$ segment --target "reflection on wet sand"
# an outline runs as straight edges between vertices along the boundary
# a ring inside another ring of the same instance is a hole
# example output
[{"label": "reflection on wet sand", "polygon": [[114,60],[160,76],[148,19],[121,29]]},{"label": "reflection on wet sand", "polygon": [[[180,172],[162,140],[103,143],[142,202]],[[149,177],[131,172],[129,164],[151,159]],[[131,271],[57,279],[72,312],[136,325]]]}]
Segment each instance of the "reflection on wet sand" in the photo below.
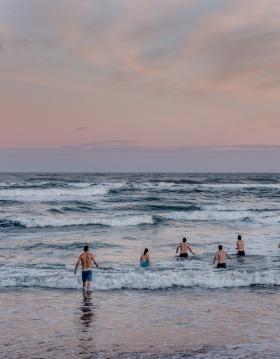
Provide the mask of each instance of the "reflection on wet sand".
[{"label": "reflection on wet sand", "polygon": [[94,322],[94,307],[91,295],[91,292],[83,292],[83,297],[82,302],[80,308],[80,336],[79,353],[82,358],[89,358],[96,353],[95,344],[93,340],[95,335],[94,330],[94,326],[92,325]]},{"label": "reflection on wet sand", "polygon": [[82,327],[82,331],[87,332],[88,328],[89,329],[94,318],[93,305],[91,296],[91,292],[88,292],[84,291],[83,294],[83,299],[81,307],[81,318],[80,316]]}]

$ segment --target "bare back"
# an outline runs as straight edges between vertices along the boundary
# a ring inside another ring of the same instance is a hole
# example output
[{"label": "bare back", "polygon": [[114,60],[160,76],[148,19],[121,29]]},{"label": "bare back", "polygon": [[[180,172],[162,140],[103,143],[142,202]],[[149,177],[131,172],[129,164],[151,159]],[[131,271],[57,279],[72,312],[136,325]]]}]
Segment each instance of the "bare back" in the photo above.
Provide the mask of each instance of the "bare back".
[{"label": "bare back", "polygon": [[182,242],[179,244],[180,254],[184,254],[188,252],[188,247],[189,247],[187,243],[186,242]]},{"label": "bare back", "polygon": [[240,251],[244,251],[244,244],[243,240],[239,240],[236,242],[237,248],[237,250]]},{"label": "bare back", "polygon": [[79,258],[81,262],[82,266],[82,270],[92,269],[92,262],[94,261],[94,257],[92,253],[90,252],[85,252],[81,254]]},{"label": "bare back", "polygon": [[225,263],[225,258],[229,256],[228,255],[224,250],[218,250],[220,251],[216,252],[215,258],[218,262],[219,264],[224,263]]}]

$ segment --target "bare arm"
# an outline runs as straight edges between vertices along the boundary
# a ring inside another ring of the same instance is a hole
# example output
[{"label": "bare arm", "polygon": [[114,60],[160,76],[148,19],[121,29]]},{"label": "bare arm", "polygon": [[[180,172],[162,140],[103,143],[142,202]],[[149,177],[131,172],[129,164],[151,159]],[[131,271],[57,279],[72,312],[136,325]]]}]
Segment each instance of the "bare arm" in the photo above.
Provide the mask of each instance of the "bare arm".
[{"label": "bare arm", "polygon": [[239,246],[237,241],[236,244],[236,250],[239,250]]},{"label": "bare arm", "polygon": [[98,267],[99,267],[98,263],[96,261],[94,256],[92,254],[92,260],[97,268]]},{"label": "bare arm", "polygon": [[81,262],[81,260],[80,255],[79,257],[76,264],[74,272],[75,276],[76,274],[77,270]]},{"label": "bare arm", "polygon": [[195,255],[195,254],[192,249],[191,246],[188,245],[188,248],[190,252],[194,255]]},{"label": "bare arm", "polygon": [[181,246],[181,244],[178,244],[176,251],[177,254]]},{"label": "bare arm", "polygon": [[214,266],[217,259],[217,252],[214,257],[213,264]]},{"label": "bare arm", "polygon": [[233,259],[227,254],[229,253],[225,253],[225,254],[228,259]]}]

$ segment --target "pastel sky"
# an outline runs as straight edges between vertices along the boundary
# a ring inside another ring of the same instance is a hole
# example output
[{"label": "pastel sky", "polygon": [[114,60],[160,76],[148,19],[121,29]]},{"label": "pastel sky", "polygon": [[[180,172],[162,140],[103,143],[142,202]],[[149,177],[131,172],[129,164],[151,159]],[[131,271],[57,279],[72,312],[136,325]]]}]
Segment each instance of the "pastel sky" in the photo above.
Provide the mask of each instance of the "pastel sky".
[{"label": "pastel sky", "polygon": [[212,171],[235,170],[280,171],[280,68],[280,0],[58,0],[0,0],[0,171],[21,170],[85,170],[90,171],[145,170]]}]

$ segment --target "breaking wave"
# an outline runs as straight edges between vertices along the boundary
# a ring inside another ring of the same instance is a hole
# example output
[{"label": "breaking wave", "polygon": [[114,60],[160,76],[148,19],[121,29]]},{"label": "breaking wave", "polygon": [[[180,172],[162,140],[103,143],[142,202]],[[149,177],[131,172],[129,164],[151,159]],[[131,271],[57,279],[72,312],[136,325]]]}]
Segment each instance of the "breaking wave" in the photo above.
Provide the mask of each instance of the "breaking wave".
[{"label": "breaking wave", "polygon": [[[241,271],[226,271],[210,270],[206,272],[198,271],[181,271],[168,269],[166,270],[143,270],[137,269],[124,272],[120,271],[104,270],[100,269],[94,271],[94,279],[92,285],[93,289],[102,291],[115,290],[160,290],[176,288],[193,288],[197,287],[206,289],[248,287],[255,286],[280,286],[280,277],[278,271],[273,269],[255,272]],[[81,289],[81,283],[79,277],[74,277],[72,272],[62,269],[59,271],[50,270],[25,268],[16,273],[15,268],[9,270],[5,268],[0,274],[0,287],[37,287],[59,289]]]},{"label": "breaking wave", "polygon": [[61,217],[57,216],[47,217],[47,216],[27,218],[23,218],[19,220],[12,221],[8,220],[0,220],[0,228],[22,227],[23,228],[36,228],[57,227],[80,226],[87,226],[96,225],[114,227],[125,227],[134,226],[157,223],[158,219],[157,217],[150,215],[126,215],[128,216],[110,217],[88,217],[84,218],[80,217],[74,218]]}]

